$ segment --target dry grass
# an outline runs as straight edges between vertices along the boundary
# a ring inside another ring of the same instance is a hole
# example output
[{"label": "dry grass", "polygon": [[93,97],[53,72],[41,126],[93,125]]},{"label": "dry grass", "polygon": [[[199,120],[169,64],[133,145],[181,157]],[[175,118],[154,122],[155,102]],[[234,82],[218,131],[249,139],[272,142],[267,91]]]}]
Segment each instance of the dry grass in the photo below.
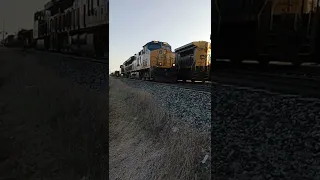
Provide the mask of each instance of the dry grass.
[{"label": "dry grass", "polygon": [[0,63],[0,179],[68,179],[79,179],[90,176],[94,179],[107,179],[107,155],[108,153],[106,145],[108,140],[107,138],[108,98],[106,93],[104,96],[87,90],[75,84],[71,84],[68,80],[63,80],[56,77],[56,73],[52,70],[38,65],[37,62],[28,56],[23,57],[17,53],[11,53],[11,58],[5,58],[5,55],[1,54]]},{"label": "dry grass", "polygon": [[[163,108],[162,110],[157,102],[154,102],[151,95],[143,92],[140,92],[128,87],[119,80],[110,78],[110,92],[109,99],[110,103],[109,126],[109,141],[110,145],[109,164],[109,177],[113,180],[118,179],[157,180],[155,179],[169,180],[210,179],[210,170],[205,168],[200,163],[205,154],[209,154],[208,150],[210,145],[209,135],[197,133],[194,129],[177,120],[173,121],[173,117],[169,116]],[[210,164],[208,159],[206,167]]]}]

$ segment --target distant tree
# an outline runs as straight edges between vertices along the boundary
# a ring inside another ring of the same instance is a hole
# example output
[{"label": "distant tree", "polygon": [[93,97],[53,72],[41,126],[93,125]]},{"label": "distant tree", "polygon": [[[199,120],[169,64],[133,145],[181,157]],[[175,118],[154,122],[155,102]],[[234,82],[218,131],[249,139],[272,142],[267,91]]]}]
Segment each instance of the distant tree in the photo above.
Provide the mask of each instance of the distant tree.
[{"label": "distant tree", "polygon": [[8,35],[7,38],[6,38],[8,43],[12,42],[13,38],[14,40],[14,35],[10,34],[12,35]]},{"label": "distant tree", "polygon": [[29,30],[24,29],[20,29],[17,34],[18,36],[19,37],[25,35],[23,34]]}]

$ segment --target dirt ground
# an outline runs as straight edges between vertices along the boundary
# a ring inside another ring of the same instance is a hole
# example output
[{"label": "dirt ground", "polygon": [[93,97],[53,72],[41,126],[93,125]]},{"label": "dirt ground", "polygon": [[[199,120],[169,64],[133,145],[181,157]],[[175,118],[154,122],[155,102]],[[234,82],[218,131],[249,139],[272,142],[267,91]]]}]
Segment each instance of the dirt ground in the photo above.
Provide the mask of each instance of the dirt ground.
[{"label": "dirt ground", "polygon": [[71,179],[82,179],[91,177],[91,179],[107,179],[108,155],[107,123],[108,119],[108,95],[107,91],[99,94],[93,91],[88,90],[66,79],[62,79],[58,77],[58,73],[48,67],[40,66],[37,59],[20,51],[8,50],[8,51],[1,49],[0,54],[0,168],[0,179]]},{"label": "dirt ground", "polygon": [[119,179],[160,180],[171,180],[206,179],[210,179],[210,159],[203,164],[201,162],[205,155],[210,153],[209,149],[210,145],[209,135],[195,132],[192,128],[169,115],[165,109],[161,109],[153,99],[151,95],[128,86],[118,79],[110,78],[109,87],[110,98],[109,125],[109,178],[113,180]]}]

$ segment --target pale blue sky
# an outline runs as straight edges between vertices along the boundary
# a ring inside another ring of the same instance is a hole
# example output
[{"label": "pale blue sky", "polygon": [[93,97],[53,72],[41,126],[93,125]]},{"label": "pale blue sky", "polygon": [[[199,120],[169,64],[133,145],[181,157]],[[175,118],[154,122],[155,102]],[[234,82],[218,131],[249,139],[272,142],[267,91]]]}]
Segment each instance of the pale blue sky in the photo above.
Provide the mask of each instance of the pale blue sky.
[{"label": "pale blue sky", "polygon": [[[4,30],[3,29],[3,20],[5,23],[5,31],[9,33],[9,34],[13,33],[17,33],[20,28],[31,29],[33,29],[33,20],[34,14],[36,11],[41,10],[44,8],[44,4],[48,2],[50,0],[0,0],[0,31]],[[2,39],[2,35],[1,34],[0,39],[1,40]]]},{"label": "pale blue sky", "polygon": [[121,64],[131,56],[140,51],[145,44],[150,41],[155,40],[163,41],[167,42],[171,45],[173,50],[176,48],[191,42],[202,40],[210,42],[211,24],[211,0],[110,0],[110,25],[109,70],[112,71],[119,70]]}]

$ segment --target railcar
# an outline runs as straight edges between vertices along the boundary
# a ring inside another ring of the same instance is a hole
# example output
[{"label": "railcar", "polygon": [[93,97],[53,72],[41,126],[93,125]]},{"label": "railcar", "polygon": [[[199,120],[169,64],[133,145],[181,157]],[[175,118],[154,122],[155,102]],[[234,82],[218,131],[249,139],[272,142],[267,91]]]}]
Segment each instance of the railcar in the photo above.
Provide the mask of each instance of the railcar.
[{"label": "railcar", "polygon": [[129,59],[124,62],[122,66],[123,70],[124,77],[129,78],[130,78],[134,75],[132,75],[133,70],[132,65],[133,67],[133,61],[135,58],[135,56],[131,56]]},{"label": "railcar", "polygon": [[103,57],[108,56],[108,40],[109,30],[108,26],[109,22],[109,0],[61,0],[59,1],[51,1],[45,5],[45,9],[35,14],[34,35],[34,39],[36,39],[36,44],[43,49],[52,51],[63,52],[69,52],[84,55]]},{"label": "railcar", "polygon": [[134,77],[139,78],[145,80],[151,80],[163,82],[177,82],[177,71],[175,61],[175,53],[171,51],[171,47],[168,43],[159,41],[151,41],[144,45],[142,50],[133,56],[131,56],[128,60],[124,62],[123,66],[125,77]]},{"label": "railcar", "polygon": [[21,43],[18,38],[18,36],[14,35],[8,35],[4,40],[4,46],[9,47],[19,47],[19,46]]},{"label": "railcar", "polygon": [[120,72],[119,71],[115,71],[115,75],[116,77],[120,77]]},{"label": "railcar", "polygon": [[196,41],[185,45],[176,49],[175,48],[177,66],[178,72],[177,76],[178,80],[184,80],[182,81],[190,80],[194,82],[195,81],[203,81],[210,80],[211,52],[211,43],[204,41]]},{"label": "railcar", "polygon": [[260,64],[265,65],[272,61],[285,61],[290,62],[295,65],[299,65],[304,62],[314,62],[319,63],[319,42],[319,16],[319,4],[318,0],[260,0],[252,1],[240,0],[236,1],[232,0],[215,0],[214,3],[212,23],[214,33],[212,39],[214,54],[214,59],[230,59],[233,63],[238,63],[244,60],[258,60]]},{"label": "railcar", "polygon": [[48,48],[48,42],[47,23],[50,16],[50,11],[44,10],[40,10],[42,11],[37,11],[34,15],[33,38],[34,44],[34,48],[38,50],[47,50]]},{"label": "railcar", "polygon": [[125,71],[124,70],[124,66],[122,65],[120,65],[120,76],[124,76]]}]

